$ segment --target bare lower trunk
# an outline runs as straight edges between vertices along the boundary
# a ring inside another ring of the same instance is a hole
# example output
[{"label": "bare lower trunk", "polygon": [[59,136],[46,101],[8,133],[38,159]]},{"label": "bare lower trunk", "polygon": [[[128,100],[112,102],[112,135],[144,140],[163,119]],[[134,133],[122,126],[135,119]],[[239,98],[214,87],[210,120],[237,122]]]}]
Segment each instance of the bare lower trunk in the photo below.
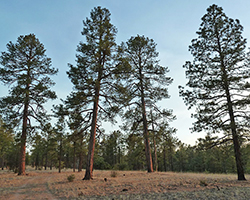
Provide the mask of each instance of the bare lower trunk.
[{"label": "bare lower trunk", "polygon": [[76,154],[75,156],[76,152],[76,142],[74,142],[74,146],[73,159],[73,172],[75,172],[76,166]]},{"label": "bare lower trunk", "polygon": [[147,149],[145,149],[147,164],[147,168],[148,172],[152,172],[154,171],[153,168],[153,164],[152,160],[151,151],[149,140],[150,139],[146,139],[144,140],[145,142],[145,148]]},{"label": "bare lower trunk", "polygon": [[44,169],[47,170],[48,160],[48,152],[46,152],[45,158],[45,162]]},{"label": "bare lower trunk", "polygon": [[164,145],[163,154],[163,156],[164,168],[165,173],[167,171],[166,158],[166,149]]},{"label": "bare lower trunk", "polygon": [[94,155],[95,145],[96,129],[96,123],[93,123],[92,125],[93,129],[92,127],[89,143],[89,145],[88,154],[86,167],[85,178],[84,176],[83,180],[88,180],[93,179],[93,169]]},{"label": "bare lower trunk", "polygon": [[22,136],[21,134],[20,149],[21,147],[20,152],[19,169],[18,175],[25,175],[25,165],[26,149],[26,140],[27,128],[27,124],[28,116],[27,118],[28,110],[28,104],[25,104],[24,108],[23,119]]},{"label": "bare lower trunk", "polygon": [[59,173],[61,173],[61,167],[62,153],[62,140],[60,140],[59,153]]},{"label": "bare lower trunk", "polygon": [[20,154],[19,169],[18,175],[25,175],[25,164],[26,148],[26,133],[24,134],[22,134],[21,139],[21,145]]},{"label": "bare lower trunk", "polygon": [[[231,129],[233,142],[234,146],[234,150],[236,163],[238,178],[238,180],[246,180],[245,176],[244,175],[244,171],[243,164],[241,156],[241,152],[240,147],[239,138],[236,127],[235,118],[232,103],[231,97],[227,83],[228,82],[226,78],[225,83],[225,88],[227,97],[228,109],[228,113],[229,113]],[[227,73],[225,72],[224,72],[225,74]]]},{"label": "bare lower trunk", "polygon": [[1,165],[3,171],[4,169],[4,155],[1,160]]},{"label": "bare lower trunk", "polygon": [[234,148],[235,156],[236,164],[237,168],[238,180],[246,180],[245,176],[244,175],[244,170],[242,162],[241,153],[240,149],[239,140],[237,134],[233,134],[233,138]]},{"label": "bare lower trunk", "polygon": [[151,118],[152,124],[153,138],[154,149],[155,163],[155,171],[159,170],[158,169],[158,163],[157,154],[156,143],[155,136],[154,123],[153,114],[151,109]]},{"label": "bare lower trunk", "polygon": [[158,163],[157,154],[156,145],[155,136],[153,139],[154,144],[154,148],[155,162],[155,171],[159,170],[158,169]]},{"label": "bare lower trunk", "polygon": [[85,176],[84,176],[83,180],[88,180],[93,179],[93,170],[94,156],[95,144],[96,134],[97,118],[98,108],[99,96],[100,86],[97,86],[95,94],[95,100],[93,108],[93,113],[91,129],[89,144],[87,160]]},{"label": "bare lower trunk", "polygon": [[[142,111],[143,126],[144,132],[144,136],[145,148],[146,160],[147,164],[147,168],[148,172],[153,172],[153,164],[152,160],[150,144],[149,139],[148,127],[147,123],[146,112],[144,96],[144,90],[142,84],[141,85],[141,95]],[[141,76],[143,75],[140,72]],[[141,79],[142,81],[142,78]]]}]

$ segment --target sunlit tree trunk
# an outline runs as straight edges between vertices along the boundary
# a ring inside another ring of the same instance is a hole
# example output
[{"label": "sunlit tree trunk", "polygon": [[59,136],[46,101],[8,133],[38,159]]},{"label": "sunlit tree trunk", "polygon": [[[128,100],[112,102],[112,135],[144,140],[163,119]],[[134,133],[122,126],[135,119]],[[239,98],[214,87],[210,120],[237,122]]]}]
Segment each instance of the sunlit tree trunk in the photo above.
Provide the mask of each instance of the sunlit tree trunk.
[{"label": "sunlit tree trunk", "polygon": [[83,180],[88,180],[93,179],[93,172],[94,154],[95,147],[96,133],[97,120],[98,108],[99,98],[100,86],[98,83],[96,88],[95,95],[95,99],[93,109],[93,115],[92,119],[91,132],[90,136],[88,152],[86,168],[85,176],[84,176]]},{"label": "sunlit tree trunk", "polygon": [[21,142],[20,157],[19,166],[19,170],[18,175],[25,175],[25,164],[26,148],[26,140],[27,128],[28,112],[28,103],[25,103],[23,115],[23,123],[21,139],[20,144]]}]

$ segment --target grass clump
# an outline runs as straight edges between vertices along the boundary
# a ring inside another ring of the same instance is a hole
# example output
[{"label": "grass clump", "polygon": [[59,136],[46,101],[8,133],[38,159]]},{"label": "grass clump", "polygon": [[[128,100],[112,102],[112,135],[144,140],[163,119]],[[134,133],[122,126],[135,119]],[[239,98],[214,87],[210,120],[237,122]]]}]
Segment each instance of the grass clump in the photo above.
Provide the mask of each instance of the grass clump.
[{"label": "grass clump", "polygon": [[118,174],[117,171],[111,171],[111,172],[110,176],[113,177],[117,177]]},{"label": "grass clump", "polygon": [[67,179],[69,182],[73,182],[75,178],[75,176],[76,175],[72,174],[68,176]]},{"label": "grass clump", "polygon": [[204,187],[208,186],[208,183],[204,180],[200,180],[200,186]]}]

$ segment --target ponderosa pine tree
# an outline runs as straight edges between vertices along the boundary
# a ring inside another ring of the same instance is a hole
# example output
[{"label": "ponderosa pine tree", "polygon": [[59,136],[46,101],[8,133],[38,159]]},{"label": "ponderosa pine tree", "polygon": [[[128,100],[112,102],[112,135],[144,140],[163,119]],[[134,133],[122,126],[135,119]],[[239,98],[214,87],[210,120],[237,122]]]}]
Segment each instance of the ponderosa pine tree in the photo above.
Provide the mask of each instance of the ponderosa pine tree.
[{"label": "ponderosa pine tree", "polygon": [[197,120],[193,123],[193,131],[206,131],[211,133],[226,132],[231,132],[234,148],[238,176],[238,180],[245,180],[244,171],[241,155],[239,140],[244,130],[249,128],[249,110],[246,108],[249,103],[250,84],[247,82],[250,77],[250,67],[248,63],[248,56],[246,52],[246,40],[242,36],[243,27],[240,24],[239,20],[234,20],[226,16],[222,8],[216,5],[212,5],[207,9],[207,13],[202,18],[201,26],[197,32],[199,38],[193,39],[189,49],[194,58],[193,62],[187,61],[184,67],[186,70],[186,76],[189,81],[186,85],[188,89],[180,86],[180,94],[189,108],[196,107],[195,114],[191,115]]},{"label": "ponderosa pine tree", "polygon": [[83,123],[82,121],[82,131],[86,131],[90,132],[90,136],[86,170],[84,180],[88,180],[92,179],[94,151],[95,147],[96,131],[99,131],[100,124],[98,123],[102,120],[113,120],[114,114],[117,110],[117,106],[122,103],[118,101],[119,95],[116,91],[122,88],[117,82],[118,80],[119,68],[117,64],[115,66],[113,57],[116,50],[115,38],[117,31],[114,25],[111,24],[110,13],[108,9],[99,7],[95,7],[90,13],[90,17],[83,21],[84,27],[82,33],[86,40],[80,43],[77,49],[78,54],[76,61],[78,66],[69,65],[70,69],[67,73],[71,81],[74,85],[74,90],[65,102],[69,110],[75,110],[77,106],[82,114]]},{"label": "ponderosa pine tree", "polygon": [[[149,137],[148,128],[148,115],[150,114],[150,110],[153,110],[153,112],[163,112],[156,104],[159,101],[165,98],[169,98],[167,86],[172,83],[172,78],[166,76],[167,71],[168,73],[168,68],[159,65],[159,60],[157,60],[158,54],[156,50],[156,45],[154,41],[146,37],[137,35],[136,37],[131,37],[126,43],[122,43],[121,48],[122,49],[121,54],[124,59],[127,63],[130,69],[125,75],[127,76],[126,81],[123,82],[127,89],[126,95],[128,96],[129,102],[125,115],[123,117],[132,123],[130,127],[133,129],[132,132],[141,127],[143,127],[143,134],[145,145],[145,151],[147,164],[147,168],[148,172],[153,172],[153,168]],[[172,113],[169,111],[165,110],[165,112]]]},{"label": "ponderosa pine tree", "polygon": [[28,131],[32,127],[31,120],[32,118],[41,123],[47,117],[43,104],[47,102],[48,99],[55,99],[57,94],[49,89],[54,83],[49,76],[57,74],[57,70],[51,66],[51,59],[46,57],[44,45],[36,38],[34,34],[27,35],[18,37],[16,45],[10,41],[7,45],[7,52],[2,52],[0,59],[0,63],[2,66],[0,69],[0,79],[5,85],[12,86],[9,91],[9,95],[0,99],[0,107],[5,122],[7,122],[14,127],[21,125],[22,131],[20,140],[21,142],[21,148],[18,174],[21,175],[25,174],[25,159],[26,139]]}]

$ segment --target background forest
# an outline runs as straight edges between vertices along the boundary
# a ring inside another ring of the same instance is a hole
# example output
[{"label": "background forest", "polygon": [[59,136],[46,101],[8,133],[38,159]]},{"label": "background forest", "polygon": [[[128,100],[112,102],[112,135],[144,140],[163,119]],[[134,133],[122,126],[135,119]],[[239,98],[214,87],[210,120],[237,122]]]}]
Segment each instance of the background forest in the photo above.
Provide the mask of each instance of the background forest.
[{"label": "background forest", "polygon": [[[249,53],[246,49],[246,39],[242,37],[243,27],[239,21],[227,17],[222,8],[214,4],[209,7],[197,32],[197,38],[192,40],[189,49],[193,57],[193,61],[186,61],[185,66],[187,82],[185,86],[179,86],[179,93],[188,107],[193,112],[192,117],[196,120],[193,124],[192,131],[197,132],[205,131],[208,135],[197,140],[195,145],[188,145],[180,141],[175,135],[177,130],[170,125],[176,118],[173,110],[169,109],[168,105],[160,106],[158,102],[171,97],[168,93],[168,87],[174,80],[168,75],[169,71],[168,67],[160,65],[159,54],[154,40],[143,35],[132,36],[126,41],[116,44],[117,29],[111,22],[111,14],[107,8],[96,7],[90,11],[90,16],[83,20],[83,28],[81,33],[83,37],[76,49],[76,64],[69,64],[67,74],[73,86],[72,90],[61,103],[53,106],[52,112],[46,112],[45,103],[56,98],[56,92],[52,91],[55,83],[50,76],[58,74],[58,69],[52,67],[51,59],[46,56],[46,50],[44,46],[34,34],[22,35],[17,38],[17,42],[8,42],[6,51],[1,53],[0,62],[0,80],[9,87],[8,95],[1,98],[0,105],[1,112],[0,125],[0,165],[3,170],[6,166],[20,175],[25,174],[25,165],[30,165],[39,170],[43,169],[48,170],[56,167],[60,173],[63,168],[71,168],[75,171],[87,170],[84,179],[88,180],[92,178],[93,169],[133,170],[193,172],[224,173],[238,173],[238,180],[245,180],[244,173],[249,173],[250,169],[249,118],[250,87],[249,80],[250,75],[249,64],[250,58]],[[106,121],[116,125],[119,121],[119,129],[106,133],[102,126]]]},{"label": "background forest", "polygon": [[[153,151],[152,152],[154,167],[157,166],[159,171],[195,172],[226,173],[236,173],[236,168],[232,142],[228,142],[222,145],[212,147],[216,139],[209,136],[197,141],[195,146],[187,145],[183,143],[176,138],[170,135],[160,135],[156,140],[157,164],[155,161],[155,155]],[[59,158],[61,153],[61,164],[63,168],[71,168],[77,171],[82,171],[85,167],[87,152],[87,138],[71,141],[70,135],[65,134],[63,137],[63,143],[61,151],[55,134],[45,137],[38,134],[31,139],[33,140],[30,152],[26,154],[26,165],[30,165],[39,170],[43,169],[48,170],[59,166]],[[94,162],[94,169],[136,170],[145,170],[146,165],[143,139],[138,135],[133,135],[127,136],[118,131],[114,131],[112,134],[99,137],[96,146]],[[1,167],[9,166],[11,170],[17,170],[19,156],[20,146],[17,138],[10,134],[6,135],[1,134]],[[245,144],[242,149],[244,164],[246,173],[250,173],[250,165],[249,160],[250,144]],[[154,150],[153,143],[150,149]]]}]

